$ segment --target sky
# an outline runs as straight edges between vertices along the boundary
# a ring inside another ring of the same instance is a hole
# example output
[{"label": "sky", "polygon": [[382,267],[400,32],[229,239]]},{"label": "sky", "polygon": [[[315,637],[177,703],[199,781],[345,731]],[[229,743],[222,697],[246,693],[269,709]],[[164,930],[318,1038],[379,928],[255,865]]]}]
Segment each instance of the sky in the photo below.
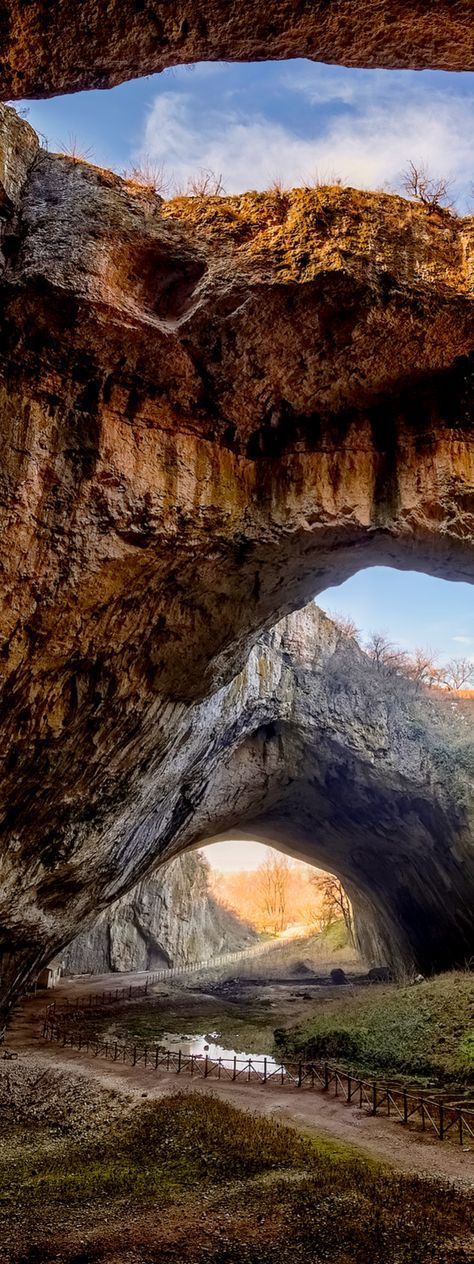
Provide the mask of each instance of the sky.
[{"label": "sky", "polygon": [[[276,179],[284,185],[336,181],[365,188],[402,191],[404,171],[410,161],[452,181],[452,195],[461,213],[474,212],[474,175],[472,155],[474,128],[474,74],[464,73],[361,70],[296,61],[247,65],[214,63],[179,68],[103,91],[86,92],[46,101],[26,102],[18,106],[52,152],[73,150],[93,162],[123,174],[135,167],[153,167],[164,197],[186,189],[188,181],[205,170],[214,173],[228,194],[268,187]],[[351,615],[365,638],[373,630],[383,631],[407,650],[426,645],[439,652],[441,662],[455,656],[474,656],[474,611],[469,585],[449,583],[417,573],[371,568],[317,598],[324,610]],[[256,844],[231,842],[210,847],[207,857],[220,868],[257,867],[264,855]]]},{"label": "sky", "polygon": [[451,582],[413,571],[401,571],[384,567],[374,567],[360,571],[340,586],[328,589],[317,597],[317,604],[328,613],[348,615],[353,618],[365,641],[373,630],[385,633],[405,650],[412,652],[418,648],[429,648],[437,654],[441,663],[460,657],[474,657],[474,599],[471,585]]},{"label": "sky", "polygon": [[269,849],[266,845],[256,842],[245,840],[233,840],[212,844],[200,849],[212,868],[224,873],[243,871],[254,871],[263,862]]},{"label": "sky", "polygon": [[174,69],[105,91],[86,92],[49,100],[23,103],[28,118],[54,151],[75,147],[90,160],[121,172],[149,163],[162,170],[165,192],[185,188],[188,180],[204,169],[221,176],[226,193],[266,187],[277,178],[287,185],[336,180],[362,187],[398,189],[409,160],[426,164],[432,173],[453,178],[453,190],[463,211],[472,205],[472,137],[474,130],[474,74],[350,69],[295,60],[276,63],[236,64],[210,63]]}]

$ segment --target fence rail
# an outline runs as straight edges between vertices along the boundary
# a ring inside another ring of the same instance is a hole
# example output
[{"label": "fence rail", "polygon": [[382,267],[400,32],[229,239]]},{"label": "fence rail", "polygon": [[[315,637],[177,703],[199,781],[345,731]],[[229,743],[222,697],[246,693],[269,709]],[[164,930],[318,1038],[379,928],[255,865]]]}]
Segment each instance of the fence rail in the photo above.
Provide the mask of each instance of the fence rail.
[{"label": "fence rail", "polygon": [[[205,960],[173,967],[165,967],[155,971],[147,971],[144,983],[108,989],[93,994],[89,992],[72,1000],[61,998],[61,1005],[66,1007],[69,1013],[80,1010],[94,1008],[147,995],[149,991],[156,983],[169,981],[208,970],[214,970],[246,959],[263,956],[276,947],[276,940],[267,940],[234,952],[230,952]],[[52,1001],[50,1008],[54,1008],[56,1002]]]},{"label": "fence rail", "polygon": [[317,1090],[332,1094],[349,1104],[354,1103],[369,1113],[396,1119],[404,1125],[417,1125],[424,1131],[432,1131],[440,1141],[453,1136],[462,1146],[474,1140],[474,1106],[451,1101],[449,1095],[432,1090],[429,1094],[387,1081],[367,1080],[354,1073],[324,1061],[274,1063],[273,1058],[213,1058],[208,1055],[187,1054],[157,1046],[144,1046],[92,1037],[86,1029],[71,1028],[59,1020],[53,1006],[49,1006],[45,1016],[42,1032],[43,1038],[113,1062],[135,1066],[140,1064],[153,1071],[164,1070],[197,1078],[210,1079]]}]

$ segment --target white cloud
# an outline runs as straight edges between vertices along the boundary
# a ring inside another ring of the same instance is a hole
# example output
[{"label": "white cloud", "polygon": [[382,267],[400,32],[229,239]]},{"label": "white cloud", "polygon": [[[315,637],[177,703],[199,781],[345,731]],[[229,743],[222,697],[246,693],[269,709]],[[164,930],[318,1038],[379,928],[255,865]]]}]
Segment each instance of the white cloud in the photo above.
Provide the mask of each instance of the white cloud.
[{"label": "white cloud", "polygon": [[452,637],[452,641],[465,645],[469,645],[474,643],[474,637],[465,635],[457,635]]},{"label": "white cloud", "polygon": [[340,90],[335,83],[331,91],[344,101],[354,92],[352,109],[319,112],[312,110],[309,116],[313,134],[303,136],[275,119],[228,107],[206,110],[193,92],[172,89],[157,94],[147,120],[140,154],[164,165],[170,176],[180,186],[201,169],[209,169],[222,176],[224,187],[229,194],[266,186],[278,176],[288,186],[311,182],[317,173],[324,181],[338,176],[344,184],[367,188],[398,187],[401,174],[409,159],[426,165],[432,173],[450,176],[466,198],[472,179],[472,136],[474,129],[474,99],[461,94],[408,94],[382,95],[379,102],[364,81],[359,94],[341,81]]}]

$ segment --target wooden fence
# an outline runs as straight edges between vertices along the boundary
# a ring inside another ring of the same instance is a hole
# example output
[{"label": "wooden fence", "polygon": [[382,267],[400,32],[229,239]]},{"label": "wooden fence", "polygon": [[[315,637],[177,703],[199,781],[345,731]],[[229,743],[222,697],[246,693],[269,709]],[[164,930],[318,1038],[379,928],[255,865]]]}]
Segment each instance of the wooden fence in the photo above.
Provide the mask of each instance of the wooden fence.
[{"label": "wooden fence", "polygon": [[164,1070],[178,1074],[187,1074],[195,1078],[224,1080],[242,1083],[258,1083],[328,1092],[349,1104],[354,1103],[374,1116],[381,1114],[395,1119],[406,1125],[412,1124],[433,1132],[440,1140],[453,1136],[462,1146],[474,1140],[474,1106],[451,1100],[448,1094],[432,1090],[428,1093],[391,1082],[363,1079],[355,1073],[335,1066],[328,1062],[287,1062],[276,1065],[272,1058],[213,1058],[208,1055],[186,1054],[181,1051],[175,1052],[157,1045],[152,1047],[95,1038],[85,1028],[69,1027],[58,1019],[53,1006],[48,1006],[42,1030],[44,1039],[120,1064],[140,1065],[153,1071]]},{"label": "wooden fence", "polygon": [[[93,994],[89,992],[71,1001],[66,998],[61,998],[61,1005],[66,1007],[69,1012],[94,1008],[147,995],[149,991],[156,983],[169,981],[205,971],[212,970],[250,958],[263,956],[274,948],[276,941],[272,939],[254,944],[241,950],[230,952],[205,960],[173,967],[165,967],[157,971],[142,972],[146,975],[144,984],[136,984],[103,990]],[[54,1000],[49,1008],[54,1008]]]}]

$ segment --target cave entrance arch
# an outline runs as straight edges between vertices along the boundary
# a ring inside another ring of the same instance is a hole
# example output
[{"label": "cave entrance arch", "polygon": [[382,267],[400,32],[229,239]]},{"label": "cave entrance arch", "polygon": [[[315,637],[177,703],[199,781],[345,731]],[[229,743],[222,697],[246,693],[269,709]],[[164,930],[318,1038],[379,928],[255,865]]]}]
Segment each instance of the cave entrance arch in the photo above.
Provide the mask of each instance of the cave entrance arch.
[{"label": "cave entrance arch", "polygon": [[399,971],[412,968],[415,963],[421,967],[421,956],[427,969],[428,957],[434,946],[428,944],[421,927],[418,946],[413,941],[413,927],[403,926],[400,919],[400,906],[393,907],[390,892],[390,883],[381,881],[381,872],[387,860],[387,854],[381,858],[374,840],[373,857],[374,872],[360,867],[360,847],[369,824],[360,820],[357,829],[352,819],[353,836],[348,825],[348,836],[336,839],[334,820],[326,830],[322,819],[317,826],[313,816],[314,804],[300,814],[311,818],[312,828],[291,817],[297,799],[302,810],[302,786],[286,804],[284,813],[277,806],[267,820],[256,820],[246,828],[239,826],[201,841],[198,847],[205,848],[224,842],[235,843],[236,853],[240,842],[257,843],[339,879],[350,901],[354,914],[353,931],[357,951],[368,966],[387,965]]},{"label": "cave entrance arch", "polygon": [[[156,861],[240,820],[267,828],[305,809],[307,839],[331,803],[335,836],[354,837],[354,802],[365,812],[377,844],[365,834],[349,867],[360,891],[369,879],[384,901],[394,956],[412,954],[423,969],[451,965],[473,952],[472,794],[466,769],[461,798],[454,793],[452,772],[430,755],[425,768],[403,755],[403,714],[390,732],[369,688],[367,709],[341,683],[335,713],[324,685],[336,660],[327,632],[294,612],[318,591],[377,561],[473,582],[472,511],[474,485],[471,262],[473,221],[451,219],[448,226],[400,199],[337,190],[292,191],[283,219],[270,199],[271,241],[252,218],[253,196],[219,201],[222,229],[215,239],[199,198],[153,214],[121,181],[79,161],[41,152],[29,125],[0,106],[4,227],[9,245],[3,285],[0,407],[5,479],[1,628],[2,726],[0,937],[2,996],[71,937],[80,921],[133,885]],[[239,785],[239,759],[244,762],[245,808],[232,800],[232,784]],[[287,254],[288,215],[306,250]],[[374,741],[361,751],[353,702]],[[237,781],[224,777],[233,760]],[[321,667],[313,688],[311,664]]]}]

